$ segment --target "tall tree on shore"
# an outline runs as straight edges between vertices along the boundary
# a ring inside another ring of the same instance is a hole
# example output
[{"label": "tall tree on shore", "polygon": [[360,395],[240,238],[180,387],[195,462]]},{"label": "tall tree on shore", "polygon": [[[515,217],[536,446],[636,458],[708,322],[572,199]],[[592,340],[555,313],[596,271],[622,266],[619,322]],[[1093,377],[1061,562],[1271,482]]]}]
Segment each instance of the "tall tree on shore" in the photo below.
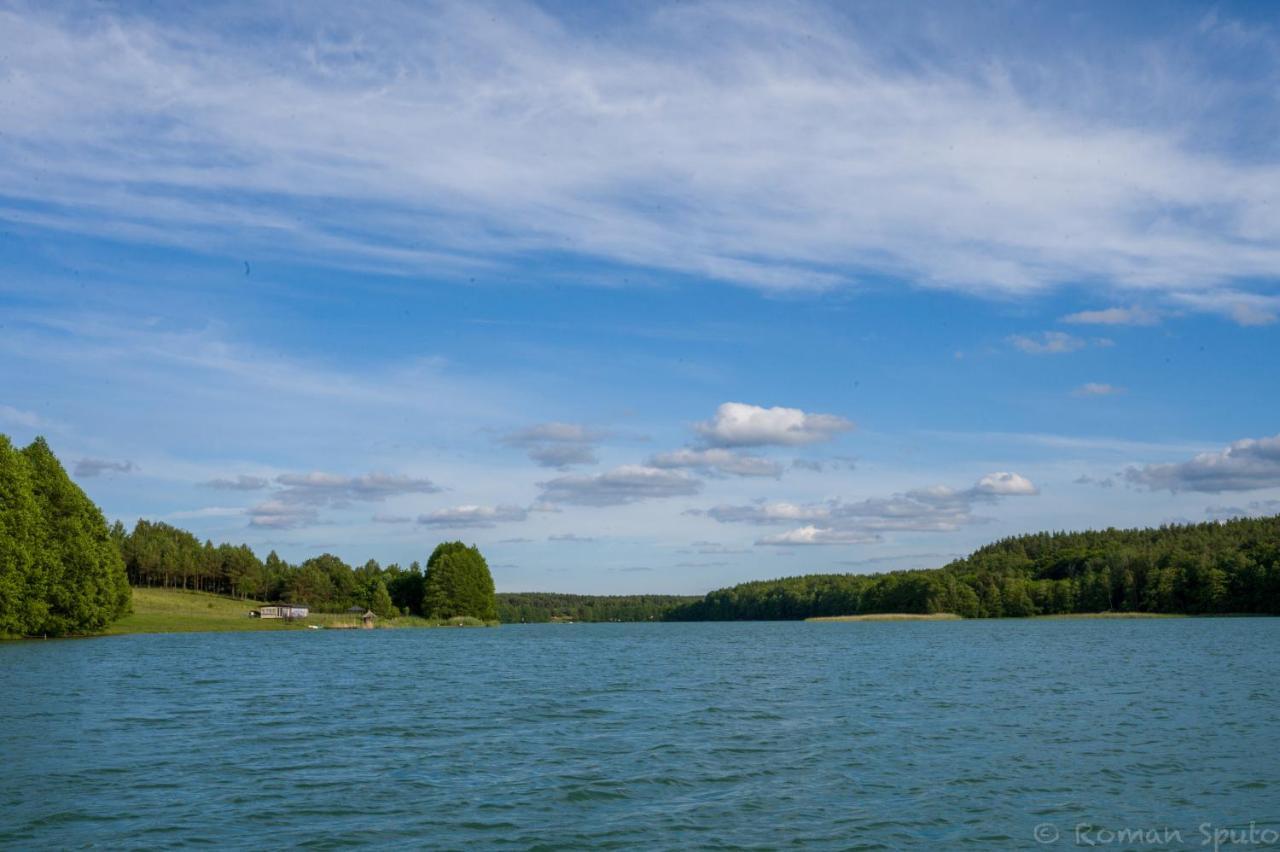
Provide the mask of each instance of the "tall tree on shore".
[{"label": "tall tree on shore", "polygon": [[440,619],[459,617],[471,617],[486,621],[496,621],[498,617],[494,583],[486,562],[477,548],[457,541],[439,544],[428,561],[425,577],[422,610],[425,617]]},{"label": "tall tree on shore", "polygon": [[[15,495],[11,511],[6,498],[6,523],[11,513],[18,535],[13,551],[26,560],[25,579],[16,609],[0,614],[0,620],[18,633],[55,635],[98,631],[129,610],[130,594],[123,558],[100,510],[70,478],[42,437],[15,455],[5,441],[2,489],[18,495],[25,487],[31,500]],[[34,538],[28,547],[23,542],[26,526],[22,518],[29,515],[33,506],[35,510]],[[26,484],[9,457],[16,455],[26,474]]]},{"label": "tall tree on shore", "polygon": [[44,597],[40,592],[38,579],[33,574],[36,563],[39,517],[25,460],[13,446],[7,436],[0,435],[0,634],[27,634],[27,624],[42,619],[40,612],[44,607]]}]

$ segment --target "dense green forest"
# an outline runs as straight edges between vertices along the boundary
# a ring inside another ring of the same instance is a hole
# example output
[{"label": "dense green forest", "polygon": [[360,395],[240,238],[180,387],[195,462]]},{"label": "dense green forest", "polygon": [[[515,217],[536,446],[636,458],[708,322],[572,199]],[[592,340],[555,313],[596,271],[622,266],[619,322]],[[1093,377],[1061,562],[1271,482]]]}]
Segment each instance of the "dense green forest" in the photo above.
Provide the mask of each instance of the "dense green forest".
[{"label": "dense green forest", "polygon": [[497,598],[499,618],[503,623],[540,623],[559,620],[585,622],[643,621],[662,620],[667,613],[676,608],[700,600],[697,596],[641,595],[598,596],[529,592],[525,593],[498,593]]},{"label": "dense green forest", "polygon": [[111,529],[126,564],[129,581],[133,585],[196,590],[243,598],[301,603],[319,612],[341,612],[353,607],[368,608],[383,618],[409,614],[435,618],[470,616],[486,621],[498,620],[492,578],[480,552],[459,542],[441,543],[430,558],[425,572],[416,560],[406,568],[394,563],[384,567],[372,559],[355,568],[328,552],[292,565],[272,551],[261,561],[247,545],[202,543],[192,534],[168,524],[139,520],[130,533],[119,522]]},{"label": "dense green forest", "polygon": [[0,635],[60,635],[98,631],[129,610],[130,598],[124,563],[112,540],[102,512],[69,477],[42,437],[17,451],[7,436],[0,435]]},{"label": "dense green forest", "polygon": [[762,620],[895,612],[928,614],[948,611],[968,617],[1002,617],[1116,611],[1201,614],[1228,613],[1280,613],[1280,516],[1145,529],[1047,533],[1018,536],[993,543],[939,569],[904,571],[873,575],[823,574],[747,583],[711,592],[699,601],[672,609],[665,617],[670,620]]}]

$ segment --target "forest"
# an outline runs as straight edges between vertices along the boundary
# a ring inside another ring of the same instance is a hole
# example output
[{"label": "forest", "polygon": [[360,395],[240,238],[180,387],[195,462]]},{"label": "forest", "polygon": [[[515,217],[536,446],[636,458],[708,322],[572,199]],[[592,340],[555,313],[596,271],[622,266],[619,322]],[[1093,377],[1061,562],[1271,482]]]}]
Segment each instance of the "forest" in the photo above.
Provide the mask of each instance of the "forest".
[{"label": "forest", "polygon": [[600,596],[535,592],[499,593],[497,599],[500,620],[505,623],[543,623],[553,621],[598,622],[637,621],[658,621],[675,608],[701,600],[696,596],[650,595],[622,595]]},{"label": "forest", "polygon": [[1119,611],[1192,614],[1280,614],[1280,516],[1141,529],[1040,533],[1018,536],[995,542],[941,568],[868,575],[820,574],[746,583],[708,593],[702,600],[674,608],[664,615],[669,620],[782,620],[824,616],[901,612],[926,614],[949,612],[972,618],[986,618]]},{"label": "forest", "polygon": [[343,612],[350,608],[370,609],[382,618],[405,614],[444,619],[465,616],[493,622],[498,618],[491,575],[483,557],[476,548],[456,541],[439,544],[427,561],[426,571],[417,560],[404,567],[394,563],[384,566],[372,559],[354,567],[329,552],[291,565],[273,550],[261,561],[248,545],[201,543],[193,534],[165,523],[139,520],[130,532],[117,521],[110,533],[122,554],[130,585],[196,590],[240,598],[305,604],[317,612]]}]

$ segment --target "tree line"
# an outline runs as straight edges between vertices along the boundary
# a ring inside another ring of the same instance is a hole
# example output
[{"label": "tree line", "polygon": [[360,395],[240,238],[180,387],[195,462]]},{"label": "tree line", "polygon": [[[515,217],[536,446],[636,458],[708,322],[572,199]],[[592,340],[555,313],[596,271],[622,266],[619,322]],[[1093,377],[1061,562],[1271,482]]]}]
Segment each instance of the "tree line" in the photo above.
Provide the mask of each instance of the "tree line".
[{"label": "tree line", "polygon": [[1120,611],[1179,614],[1280,613],[1280,516],[1141,529],[1040,533],[1018,536],[995,542],[941,568],[892,572],[872,575],[820,574],[746,583],[710,592],[701,600],[672,608],[663,616],[669,620],[766,620],[896,612],[927,614],[945,612],[981,618]]},{"label": "tree line", "polygon": [[518,593],[499,593],[496,598],[500,620],[505,623],[544,623],[554,621],[605,622],[658,621],[674,608],[700,600],[695,596],[651,595],[628,595],[600,596],[531,592]]},{"label": "tree line", "polygon": [[342,612],[352,608],[369,609],[384,619],[407,614],[436,619],[471,617],[493,622],[498,618],[491,575],[484,558],[476,548],[456,541],[439,544],[428,559],[425,571],[417,560],[405,568],[394,562],[384,567],[374,558],[354,567],[329,552],[292,565],[272,550],[262,561],[248,545],[202,543],[191,533],[166,523],[139,520],[130,532],[117,521],[110,535],[120,549],[131,585],[194,590],[248,599],[304,604],[318,612]]}]

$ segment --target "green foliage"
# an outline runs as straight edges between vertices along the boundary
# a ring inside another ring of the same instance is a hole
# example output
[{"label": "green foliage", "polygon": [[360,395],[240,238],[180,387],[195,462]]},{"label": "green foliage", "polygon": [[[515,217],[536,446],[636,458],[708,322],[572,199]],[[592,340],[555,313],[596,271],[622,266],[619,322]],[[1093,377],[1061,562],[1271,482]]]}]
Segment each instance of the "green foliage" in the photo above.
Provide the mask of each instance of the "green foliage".
[{"label": "green foliage", "polygon": [[926,614],[950,612],[970,617],[1021,617],[1029,615],[1126,611],[1157,613],[1280,613],[1280,516],[1148,529],[1033,534],[998,541],[942,568],[871,575],[814,575],[748,583],[711,592],[699,601],[672,609],[666,617],[673,620],[757,620],[898,612]]},{"label": "green foliage", "polygon": [[421,616],[424,590],[424,578],[419,563],[415,560],[407,571],[394,564],[387,567],[385,574],[387,588],[394,607],[402,613]]},{"label": "green foliage", "polygon": [[595,622],[625,622],[662,620],[669,611],[700,599],[692,596],[639,595],[597,596],[534,592],[530,593],[500,593],[496,595],[499,618],[504,623],[542,623],[554,621]]},{"label": "green foliage", "polygon": [[0,632],[21,635],[57,635],[97,632],[128,611],[130,598],[127,576],[117,543],[100,510],[68,476],[42,437],[21,451],[15,450],[7,437],[0,436],[0,563]]},{"label": "green foliage", "polygon": [[499,620],[493,581],[487,564],[477,548],[456,541],[439,544],[428,560],[423,586],[422,611],[425,617],[432,619],[451,619],[457,617],[472,617],[486,622]]}]

